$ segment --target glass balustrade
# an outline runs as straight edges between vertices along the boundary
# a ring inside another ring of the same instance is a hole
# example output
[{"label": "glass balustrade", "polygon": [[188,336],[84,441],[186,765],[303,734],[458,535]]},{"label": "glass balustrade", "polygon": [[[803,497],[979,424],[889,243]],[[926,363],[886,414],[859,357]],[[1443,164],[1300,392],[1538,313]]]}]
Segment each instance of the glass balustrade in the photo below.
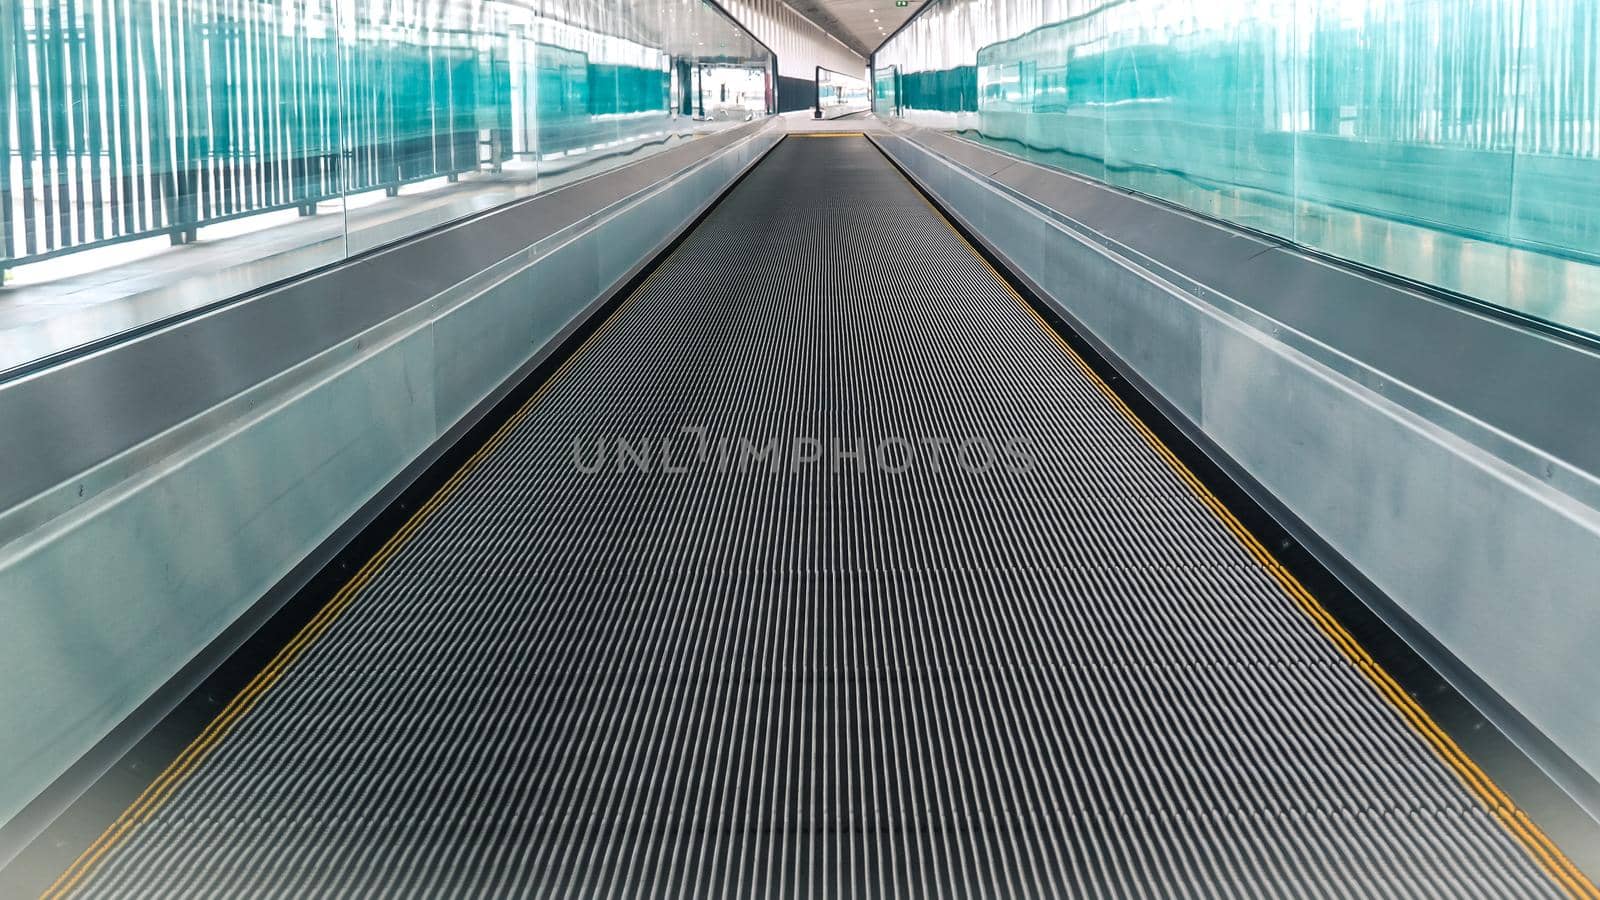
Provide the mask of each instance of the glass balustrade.
[{"label": "glass balustrade", "polygon": [[638,158],[691,136],[767,114],[775,63],[769,51],[713,5],[693,0],[7,0],[0,4],[0,351],[4,363],[51,352],[250,290],[453,220]]},{"label": "glass balustrade", "polygon": [[1129,188],[1330,254],[1587,333],[1600,332],[1600,110],[1600,4],[1584,0],[938,0],[878,51],[874,59],[879,107],[921,124],[956,131],[1024,158]]}]

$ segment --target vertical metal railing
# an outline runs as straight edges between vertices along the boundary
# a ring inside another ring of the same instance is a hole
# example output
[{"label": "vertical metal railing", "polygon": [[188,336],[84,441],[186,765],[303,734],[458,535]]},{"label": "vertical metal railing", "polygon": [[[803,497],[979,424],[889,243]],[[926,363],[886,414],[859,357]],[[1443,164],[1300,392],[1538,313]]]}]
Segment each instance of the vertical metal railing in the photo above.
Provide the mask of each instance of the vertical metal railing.
[{"label": "vertical metal railing", "polygon": [[[530,6],[467,0],[0,0],[0,284],[7,268],[121,241],[163,236],[184,244],[206,225],[286,208],[314,215],[319,202],[370,190],[396,192],[407,183],[500,167],[521,143],[564,155],[612,145],[626,136],[620,117],[653,111],[669,117],[668,54],[589,27],[611,16],[612,0],[568,21],[576,6],[536,13]],[[542,21],[578,47],[547,45],[533,23]],[[514,136],[514,104],[522,103],[522,140]]]},{"label": "vertical metal railing", "polygon": [[[483,82],[510,74],[503,66],[481,65],[475,34],[420,30],[409,39],[390,24],[341,43],[331,0],[6,0],[0,7],[0,269],[112,242],[165,235],[179,243],[193,239],[199,227],[244,215],[289,208],[312,214],[317,203],[349,192],[398,187],[407,182],[465,172],[499,159],[480,159],[478,94],[504,97],[510,88]],[[340,81],[351,108],[339,108]]]}]

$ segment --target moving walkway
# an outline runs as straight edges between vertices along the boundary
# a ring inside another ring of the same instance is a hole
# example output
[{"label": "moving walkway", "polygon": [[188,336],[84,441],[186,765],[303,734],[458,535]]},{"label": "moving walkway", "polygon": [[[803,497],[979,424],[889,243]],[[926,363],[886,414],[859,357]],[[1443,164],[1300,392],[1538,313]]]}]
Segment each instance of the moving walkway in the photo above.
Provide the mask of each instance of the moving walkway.
[{"label": "moving walkway", "polygon": [[789,137],[735,188],[203,729],[48,889],[48,896],[1088,896],[1263,895],[1596,896],[1587,879],[1099,375],[863,136]]}]

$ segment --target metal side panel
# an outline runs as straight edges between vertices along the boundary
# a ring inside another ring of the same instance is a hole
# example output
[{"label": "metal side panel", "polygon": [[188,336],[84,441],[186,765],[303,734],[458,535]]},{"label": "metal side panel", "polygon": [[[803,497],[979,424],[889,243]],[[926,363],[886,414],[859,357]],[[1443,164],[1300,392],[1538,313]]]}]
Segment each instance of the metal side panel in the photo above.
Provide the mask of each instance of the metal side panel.
[{"label": "metal side panel", "polygon": [[13,543],[0,558],[0,594],[6,626],[0,629],[0,667],[10,688],[0,695],[0,815],[9,818],[141,703],[364,502],[371,491],[400,471],[435,436],[431,336],[425,328],[383,346],[208,436],[205,445],[180,454],[23,541]]},{"label": "metal side panel", "polygon": [[200,741],[56,883],[76,896],[1215,896],[1555,896],[1579,879],[1520,820],[1300,588],[1237,528],[1065,345],[862,138],[789,138],[775,150],[271,664],[272,677],[225,708],[218,739]]},{"label": "metal side panel", "polygon": [[[0,528],[20,535],[0,548],[0,675],[13,688],[0,694],[0,823],[5,823],[153,694],[401,471],[636,267],[648,259],[782,135],[769,128],[639,195],[579,220],[424,302],[361,331],[130,449],[0,518]],[[89,428],[92,404],[51,413]]]},{"label": "metal side panel", "polygon": [[[6,511],[353,337],[449,291],[486,270],[526,256],[534,245],[578,228],[732,147],[774,139],[780,123],[770,121],[742,126],[682,145],[614,171],[498,207],[316,273],[182,318],[182,327],[164,327],[112,338],[111,345],[96,352],[81,352],[29,369],[30,358],[0,360],[0,387],[0,458],[9,476],[0,480],[0,511]],[[0,523],[0,543],[16,537]]]},{"label": "metal side panel", "polygon": [[1528,323],[1486,313],[1481,306],[1438,296],[1310,255],[1272,236],[1246,232],[1187,211],[1083,177],[1020,160],[972,141],[912,128],[904,133],[909,144],[932,152],[1051,221],[1054,230],[1074,231],[1078,239],[1112,249],[1119,258],[1191,293],[1228,314],[1268,330],[1280,325],[1282,339],[1315,360],[1369,387],[1401,388],[1407,394],[1390,396],[1418,414],[1594,506],[1600,506],[1600,416],[1592,413],[1600,386],[1600,347],[1593,342],[1564,340]]},{"label": "metal side panel", "polygon": [[[1512,461],[1490,450],[1508,435],[1480,443],[1462,437],[1484,427],[1383,371],[1362,367],[1276,319],[1224,311],[1234,304],[1199,282],[1177,286],[1128,256],[1126,247],[1068,227],[908,139],[886,138],[883,146],[957,213],[982,223],[982,235],[1055,303],[1156,391],[1163,399],[1384,595],[1422,633],[1407,635],[1426,656],[1435,643],[1445,651],[1430,660],[1582,802],[1593,804],[1592,783],[1600,769],[1600,669],[1592,664],[1594,637],[1600,633],[1600,511],[1552,484],[1550,469],[1528,472],[1524,444]],[[1399,325],[1370,319],[1360,327],[1376,333]],[[1524,397],[1525,406],[1545,409],[1549,396]]]}]

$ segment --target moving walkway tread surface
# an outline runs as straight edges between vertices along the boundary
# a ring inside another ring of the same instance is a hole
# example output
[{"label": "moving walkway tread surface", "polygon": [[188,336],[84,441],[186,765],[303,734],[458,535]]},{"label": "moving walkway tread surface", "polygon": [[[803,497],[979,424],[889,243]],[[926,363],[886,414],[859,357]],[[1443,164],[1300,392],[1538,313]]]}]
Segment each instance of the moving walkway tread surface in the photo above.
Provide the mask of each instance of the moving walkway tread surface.
[{"label": "moving walkway tread surface", "polygon": [[51,889],[76,896],[223,895],[835,896],[1270,895],[1588,896],[1592,887],[1398,696],[1318,609],[864,138],[791,138],[776,148]]}]

